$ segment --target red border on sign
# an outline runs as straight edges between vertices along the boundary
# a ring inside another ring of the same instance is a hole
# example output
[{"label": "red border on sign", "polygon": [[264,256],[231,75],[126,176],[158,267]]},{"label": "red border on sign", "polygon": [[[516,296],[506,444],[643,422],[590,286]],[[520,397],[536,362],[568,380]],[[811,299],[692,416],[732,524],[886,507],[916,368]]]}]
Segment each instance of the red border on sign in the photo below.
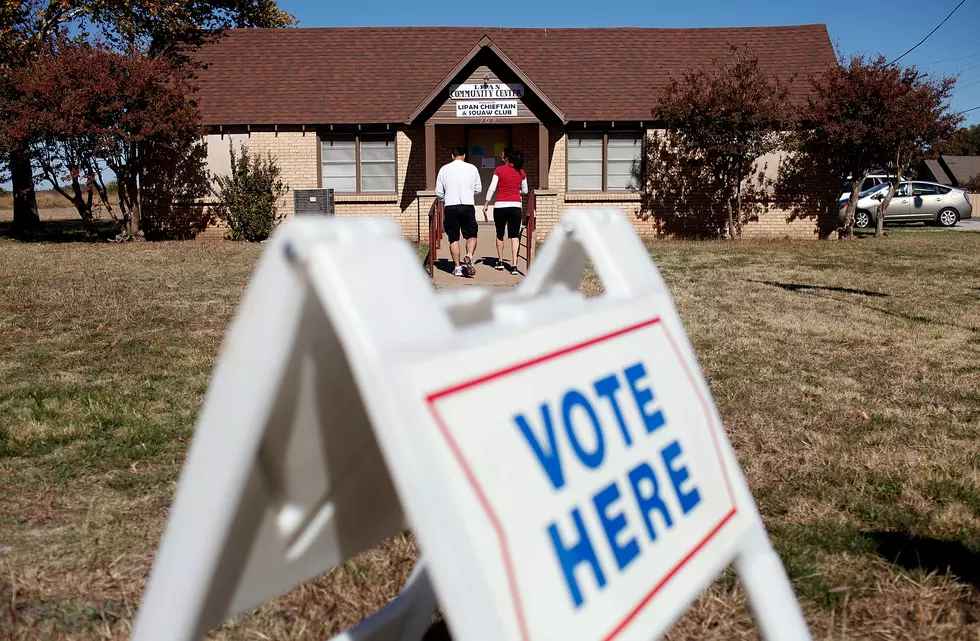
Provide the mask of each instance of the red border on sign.
[{"label": "red border on sign", "polygon": [[[446,397],[551,360],[660,323],[661,319],[656,317],[541,356],[441,390],[426,397],[430,413],[476,495],[498,537],[510,591],[522,638],[526,641],[529,636],[505,532],[490,503],[435,406],[437,401]],[[601,641],[609,641],[615,638],[659,592],[737,513],[735,495],[722,452],[718,436],[719,427],[714,420],[709,404],[668,328],[663,324],[664,332],[701,404],[708,422],[713,428],[711,432],[715,450],[731,501],[732,508],[699,543],[694,546],[651,590],[610,633],[603,637]]]}]

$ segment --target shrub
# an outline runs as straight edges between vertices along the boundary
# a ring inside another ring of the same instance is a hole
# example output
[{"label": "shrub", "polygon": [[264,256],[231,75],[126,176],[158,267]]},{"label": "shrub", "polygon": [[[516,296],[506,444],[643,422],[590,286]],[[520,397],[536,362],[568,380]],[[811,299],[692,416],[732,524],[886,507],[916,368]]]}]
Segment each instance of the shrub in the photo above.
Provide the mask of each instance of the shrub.
[{"label": "shrub", "polygon": [[226,221],[230,230],[229,237],[234,240],[244,240],[254,242],[266,240],[285,215],[278,213],[278,200],[286,193],[288,186],[280,178],[281,170],[276,161],[269,153],[264,156],[250,156],[247,146],[241,145],[240,155],[236,156],[234,146],[230,144],[230,176],[213,176],[213,192],[220,202],[213,209],[216,216]]}]

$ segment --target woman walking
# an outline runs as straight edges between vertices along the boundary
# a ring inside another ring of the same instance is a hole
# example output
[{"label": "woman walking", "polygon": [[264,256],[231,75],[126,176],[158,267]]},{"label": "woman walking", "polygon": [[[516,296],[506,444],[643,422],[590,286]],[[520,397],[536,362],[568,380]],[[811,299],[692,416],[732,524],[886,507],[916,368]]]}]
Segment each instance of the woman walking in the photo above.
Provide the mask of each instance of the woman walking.
[{"label": "woman walking", "polygon": [[486,220],[489,204],[496,193],[496,200],[493,215],[496,231],[496,247],[498,259],[494,269],[505,270],[503,256],[505,231],[507,237],[511,240],[512,258],[510,272],[515,275],[519,274],[517,264],[520,242],[520,234],[522,218],[522,195],[528,194],[528,185],[526,175],[523,169],[523,157],[521,152],[511,147],[506,147],[500,157],[504,164],[496,168],[486,196],[483,212]]}]

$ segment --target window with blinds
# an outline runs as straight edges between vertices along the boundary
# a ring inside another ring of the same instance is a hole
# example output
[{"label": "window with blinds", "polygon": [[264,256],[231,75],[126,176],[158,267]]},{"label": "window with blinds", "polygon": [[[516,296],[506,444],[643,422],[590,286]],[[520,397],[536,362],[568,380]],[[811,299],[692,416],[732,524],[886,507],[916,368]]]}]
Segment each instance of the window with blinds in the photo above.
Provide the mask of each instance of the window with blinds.
[{"label": "window with blinds", "polygon": [[641,189],[643,141],[642,132],[599,132],[570,132],[568,136],[567,167],[569,191],[636,191]]},{"label": "window with blinds", "polygon": [[321,175],[323,188],[331,188],[338,193],[394,193],[396,189],[396,160],[394,135],[382,134],[365,134],[361,135],[323,137],[321,143]]},{"label": "window with blinds", "polygon": [[395,140],[393,136],[373,136],[363,135],[360,142],[360,192],[396,192],[396,171]]}]

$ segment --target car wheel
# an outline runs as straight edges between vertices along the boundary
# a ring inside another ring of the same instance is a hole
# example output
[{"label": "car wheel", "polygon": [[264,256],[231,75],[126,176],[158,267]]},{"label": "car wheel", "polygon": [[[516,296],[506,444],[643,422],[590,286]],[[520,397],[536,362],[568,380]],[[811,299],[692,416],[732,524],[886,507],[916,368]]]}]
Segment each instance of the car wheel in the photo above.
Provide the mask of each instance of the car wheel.
[{"label": "car wheel", "polygon": [[939,212],[937,219],[938,224],[943,227],[952,227],[958,222],[958,214],[953,208],[946,208]]},{"label": "car wheel", "polygon": [[871,227],[872,223],[872,219],[870,213],[866,211],[860,210],[855,213],[854,223],[856,227],[863,228],[867,228]]}]

